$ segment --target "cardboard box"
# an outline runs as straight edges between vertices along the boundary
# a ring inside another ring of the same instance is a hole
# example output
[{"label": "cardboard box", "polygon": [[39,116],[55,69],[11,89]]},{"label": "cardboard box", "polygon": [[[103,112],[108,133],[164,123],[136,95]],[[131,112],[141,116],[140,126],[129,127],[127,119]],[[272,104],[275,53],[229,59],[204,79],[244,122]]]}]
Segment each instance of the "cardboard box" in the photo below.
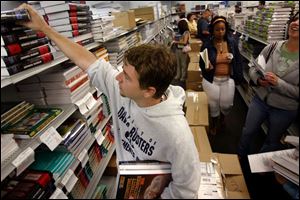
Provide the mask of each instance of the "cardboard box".
[{"label": "cardboard box", "polygon": [[199,158],[201,162],[210,162],[210,159],[212,155],[212,151],[205,127],[201,126],[192,126],[190,127],[194,137],[195,144],[197,148],[199,154]]},{"label": "cardboard box", "polygon": [[137,18],[142,18],[144,20],[154,21],[155,19],[155,14],[154,7],[145,7],[141,8],[131,9],[134,11],[136,19]]},{"label": "cardboard box", "polygon": [[116,17],[115,18],[113,21],[114,27],[117,27],[121,26],[126,29],[131,29],[135,27],[136,27],[135,16],[135,15],[134,11],[130,10],[129,10],[125,12],[112,12],[112,15]]},{"label": "cardboard box", "polygon": [[207,126],[209,125],[208,112],[208,105],[207,94],[206,96],[205,92],[195,92],[187,91],[186,94],[186,108],[187,106],[186,117],[188,122],[191,127],[191,125],[196,126]]},{"label": "cardboard box", "polygon": [[200,82],[201,84],[202,80],[202,75],[200,70],[199,63],[192,63],[190,62],[188,66],[188,70],[187,79],[188,82]]},{"label": "cardboard box", "polygon": [[187,81],[186,84],[186,89],[189,90],[200,92],[204,91],[203,90],[202,86],[202,82],[200,81],[192,81],[194,82]]},{"label": "cardboard box", "polygon": [[250,196],[247,187],[239,161],[237,155],[231,154],[213,153],[208,138],[207,134],[203,126],[190,126],[191,130],[194,136],[195,143],[199,153],[199,158],[201,162],[210,162],[210,158],[215,158],[219,163],[219,171],[223,173],[223,178],[224,186],[228,192],[224,192],[228,196],[225,198],[232,199],[250,199]]},{"label": "cardboard box", "polygon": [[200,52],[201,47],[202,45],[202,41],[196,38],[193,38],[189,40],[192,51],[193,52]]},{"label": "cardboard box", "polygon": [[198,52],[190,52],[189,54],[188,52],[190,59],[190,63],[199,63],[200,57],[200,53]]},{"label": "cardboard box", "polygon": [[226,188],[227,192],[227,197],[225,198],[232,199],[250,199],[250,196],[247,187],[240,164],[238,158],[236,154],[230,154],[214,153],[213,156],[215,156],[218,160],[220,164],[221,171],[223,172],[224,178],[223,176],[224,187]]}]

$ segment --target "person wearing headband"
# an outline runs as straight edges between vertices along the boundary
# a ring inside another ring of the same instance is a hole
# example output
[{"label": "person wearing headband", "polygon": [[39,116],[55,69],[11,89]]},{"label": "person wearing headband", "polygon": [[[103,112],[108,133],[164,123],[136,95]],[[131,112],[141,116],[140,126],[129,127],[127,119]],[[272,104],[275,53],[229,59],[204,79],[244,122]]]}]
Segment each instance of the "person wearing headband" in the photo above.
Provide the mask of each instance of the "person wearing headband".
[{"label": "person wearing headband", "polygon": [[239,84],[242,80],[242,65],[240,52],[236,43],[228,34],[228,24],[225,17],[221,16],[215,16],[212,20],[209,29],[211,36],[208,42],[202,46],[201,51],[208,49],[208,56],[210,63],[210,67],[206,68],[202,57],[200,60],[200,66],[203,77],[202,86],[207,95],[209,103],[211,121],[209,133],[215,135],[221,126],[225,126],[225,116],[228,115],[233,105],[235,89],[235,84]]}]

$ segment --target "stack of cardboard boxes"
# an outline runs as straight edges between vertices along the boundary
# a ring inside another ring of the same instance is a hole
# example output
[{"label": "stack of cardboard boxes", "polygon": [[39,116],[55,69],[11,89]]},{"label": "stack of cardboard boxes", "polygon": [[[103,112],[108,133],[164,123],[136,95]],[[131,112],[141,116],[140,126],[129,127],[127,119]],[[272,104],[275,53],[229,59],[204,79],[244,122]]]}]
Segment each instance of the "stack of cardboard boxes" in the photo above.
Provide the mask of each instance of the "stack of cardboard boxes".
[{"label": "stack of cardboard boxes", "polygon": [[199,153],[199,158],[201,162],[211,162],[212,159],[217,162],[216,166],[221,174],[223,181],[223,183],[225,198],[234,199],[248,199],[250,198],[243,174],[240,165],[237,155],[231,154],[213,153],[210,144],[207,134],[208,127],[209,123],[208,116],[208,101],[205,92],[200,92],[187,90],[186,95],[186,117],[189,124],[192,132],[194,136],[195,143]]},{"label": "stack of cardboard boxes", "polygon": [[116,18],[113,21],[114,27],[117,27],[122,26],[123,28],[128,30],[133,28],[136,27],[135,17],[135,12],[132,10],[127,10],[129,11],[119,12],[112,12],[112,15]]},{"label": "stack of cardboard boxes", "polygon": [[190,60],[190,62],[188,66],[188,71],[186,84],[186,88],[189,89],[196,91],[202,91],[202,77],[199,65],[200,51],[200,50],[202,43],[199,39],[193,38],[191,39],[190,40],[190,45],[192,50],[189,54]]}]

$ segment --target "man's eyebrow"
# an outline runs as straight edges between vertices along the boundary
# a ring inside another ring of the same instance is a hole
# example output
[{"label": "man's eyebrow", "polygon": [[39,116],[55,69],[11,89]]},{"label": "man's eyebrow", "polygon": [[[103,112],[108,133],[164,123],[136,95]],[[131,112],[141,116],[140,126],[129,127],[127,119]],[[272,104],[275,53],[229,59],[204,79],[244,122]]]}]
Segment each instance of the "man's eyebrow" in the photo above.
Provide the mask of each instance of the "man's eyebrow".
[{"label": "man's eyebrow", "polygon": [[123,72],[125,75],[126,76],[131,80],[131,78],[126,72],[123,67]]}]

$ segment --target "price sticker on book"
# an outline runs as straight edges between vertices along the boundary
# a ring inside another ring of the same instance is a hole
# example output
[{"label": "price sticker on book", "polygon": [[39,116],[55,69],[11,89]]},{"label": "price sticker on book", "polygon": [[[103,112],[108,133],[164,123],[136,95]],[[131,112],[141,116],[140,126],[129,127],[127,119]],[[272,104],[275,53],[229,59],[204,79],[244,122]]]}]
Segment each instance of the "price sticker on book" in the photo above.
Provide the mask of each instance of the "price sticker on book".
[{"label": "price sticker on book", "polygon": [[30,164],[34,162],[34,150],[30,147],[29,147],[23,151],[12,163],[17,169],[17,176],[23,172]]},{"label": "price sticker on book", "polygon": [[89,111],[87,107],[84,102],[80,100],[80,101],[75,102],[75,103],[79,109],[80,113],[83,115],[84,115]]},{"label": "price sticker on book", "polygon": [[58,133],[54,127],[49,127],[40,137],[40,141],[44,143],[44,144],[48,146],[48,147],[52,152],[63,140],[63,139],[59,133]]},{"label": "price sticker on book", "polygon": [[86,102],[86,107],[87,105],[88,109],[91,109],[96,105],[97,101],[96,101],[91,93],[88,93],[87,96],[89,97]]},{"label": "price sticker on book", "polygon": [[102,134],[101,132],[97,138],[96,138],[98,145],[101,145],[105,138]]},{"label": "price sticker on book", "polygon": [[60,188],[56,188],[55,192],[53,193],[49,199],[68,199],[68,198]]},{"label": "price sticker on book", "polygon": [[79,156],[78,155],[78,159],[81,163],[82,167],[84,167],[89,159],[88,153],[86,149],[83,149]]},{"label": "price sticker on book", "polygon": [[66,185],[65,186],[68,192],[70,193],[78,180],[77,176],[73,173],[70,178]]},{"label": "price sticker on book", "polygon": [[74,173],[71,169],[68,169],[67,173],[65,175],[61,181],[61,184],[65,186],[69,180],[70,178]]}]

